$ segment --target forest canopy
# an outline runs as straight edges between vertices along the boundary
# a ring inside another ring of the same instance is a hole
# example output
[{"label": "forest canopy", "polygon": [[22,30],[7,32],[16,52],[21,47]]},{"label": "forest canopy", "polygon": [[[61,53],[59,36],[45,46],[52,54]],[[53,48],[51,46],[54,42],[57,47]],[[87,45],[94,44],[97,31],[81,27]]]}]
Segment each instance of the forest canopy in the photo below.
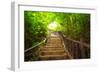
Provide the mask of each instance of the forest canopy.
[{"label": "forest canopy", "polygon": [[37,43],[43,40],[43,39],[48,37],[49,31],[50,30],[58,32],[62,32],[63,33],[69,38],[76,40],[80,40],[80,38],[82,38],[84,42],[89,43],[90,43],[90,14],[82,13],[72,13],[56,12],[46,12],[30,11],[24,11],[24,22],[25,28],[24,26],[25,30],[24,29],[25,36],[24,34],[25,38],[25,49],[30,48],[30,47],[35,45]]}]

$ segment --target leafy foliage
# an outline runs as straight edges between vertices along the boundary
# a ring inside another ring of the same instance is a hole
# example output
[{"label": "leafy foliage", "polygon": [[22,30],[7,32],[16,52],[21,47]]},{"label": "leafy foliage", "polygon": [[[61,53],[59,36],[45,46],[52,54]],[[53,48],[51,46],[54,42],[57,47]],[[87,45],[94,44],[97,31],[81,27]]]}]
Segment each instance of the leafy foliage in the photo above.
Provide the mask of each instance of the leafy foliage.
[{"label": "leafy foliage", "polygon": [[39,42],[45,38],[47,36],[48,32],[47,30],[49,29],[47,27],[50,22],[52,22],[55,16],[53,13],[45,12],[39,12],[25,11],[24,14],[24,18],[25,22],[24,20],[25,26],[25,47],[26,49],[34,45],[38,42]]},{"label": "leafy foliage", "polygon": [[68,14],[64,13],[58,13],[57,17],[58,17],[57,21],[61,24],[63,29],[62,29],[61,33],[62,31],[65,35],[66,33],[66,36],[76,40],[80,40],[80,38],[83,38],[85,40],[83,41],[89,43],[90,41],[89,42],[90,38],[90,14],[86,14],[76,13],[66,13]]},{"label": "leafy foliage", "polygon": [[25,31],[25,49],[26,49],[34,45],[38,42],[39,42],[48,36],[48,29],[49,31],[48,25],[52,22],[56,21],[58,24],[57,23],[58,27],[57,26],[56,31],[58,31],[63,32],[66,36],[76,40],[80,40],[81,37],[85,43],[86,42],[89,43],[90,39],[90,14],[73,13],[69,13],[53,12],[43,12],[29,11],[25,11],[24,14]]}]

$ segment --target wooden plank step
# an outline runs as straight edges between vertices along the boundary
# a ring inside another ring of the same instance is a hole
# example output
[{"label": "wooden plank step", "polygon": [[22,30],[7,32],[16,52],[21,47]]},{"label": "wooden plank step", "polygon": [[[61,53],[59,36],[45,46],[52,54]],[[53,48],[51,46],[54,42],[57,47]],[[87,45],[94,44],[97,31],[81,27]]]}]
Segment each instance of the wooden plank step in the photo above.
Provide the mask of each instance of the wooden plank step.
[{"label": "wooden plank step", "polygon": [[48,42],[61,42],[61,40],[51,39],[53,40],[49,39],[51,40],[48,40]]},{"label": "wooden plank step", "polygon": [[49,42],[61,42],[61,40],[53,40],[55,39],[51,40],[51,39],[47,41]]},{"label": "wooden plank step", "polygon": [[61,41],[60,37],[59,39],[53,38],[47,40],[50,41]]},{"label": "wooden plank step", "polygon": [[41,54],[39,58],[41,59],[39,60],[57,60],[66,59],[67,57],[67,55],[65,54],[61,55],[47,55],[43,56]]},{"label": "wooden plank step", "polygon": [[40,51],[40,55],[43,55],[41,56],[46,55],[63,55],[65,52],[65,50],[52,50],[54,51],[50,50],[52,51]]},{"label": "wooden plank step", "polygon": [[61,51],[63,49],[59,47],[58,48],[52,47],[53,48],[49,47],[48,47],[46,48],[41,48],[40,51],[46,51],[57,50]]},{"label": "wooden plank step", "polygon": [[63,42],[59,41],[51,41],[47,42],[47,44],[61,44]]},{"label": "wooden plank step", "polygon": [[45,46],[45,48],[62,48],[64,46],[54,46],[49,45]]},{"label": "wooden plank step", "polygon": [[62,46],[61,42],[60,44],[54,44],[50,43],[52,44],[48,44],[45,46]]},{"label": "wooden plank step", "polygon": [[50,37],[50,39],[60,39],[60,37],[56,36],[54,37]]},{"label": "wooden plank step", "polygon": [[47,44],[61,44],[63,42],[59,41],[48,41]]},{"label": "wooden plank step", "polygon": [[48,44],[44,47],[60,47],[60,48],[64,46],[60,44]]}]

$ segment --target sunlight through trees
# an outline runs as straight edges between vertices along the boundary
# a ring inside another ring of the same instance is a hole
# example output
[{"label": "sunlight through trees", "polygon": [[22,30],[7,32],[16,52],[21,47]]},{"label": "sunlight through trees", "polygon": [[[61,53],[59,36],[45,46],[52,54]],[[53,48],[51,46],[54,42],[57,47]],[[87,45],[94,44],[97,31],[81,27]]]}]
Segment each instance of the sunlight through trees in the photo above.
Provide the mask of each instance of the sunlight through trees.
[{"label": "sunlight through trees", "polygon": [[52,30],[56,30],[57,26],[57,23],[55,21],[51,23],[48,25],[48,28]]},{"label": "sunlight through trees", "polygon": [[76,40],[80,40],[80,37],[84,42],[89,43],[90,43],[90,14],[72,13],[51,12],[43,12],[29,11],[25,11],[24,14],[25,31],[25,49],[26,49],[34,45],[42,40],[47,37],[49,33],[48,32],[49,30],[58,31],[64,33],[66,36]]}]

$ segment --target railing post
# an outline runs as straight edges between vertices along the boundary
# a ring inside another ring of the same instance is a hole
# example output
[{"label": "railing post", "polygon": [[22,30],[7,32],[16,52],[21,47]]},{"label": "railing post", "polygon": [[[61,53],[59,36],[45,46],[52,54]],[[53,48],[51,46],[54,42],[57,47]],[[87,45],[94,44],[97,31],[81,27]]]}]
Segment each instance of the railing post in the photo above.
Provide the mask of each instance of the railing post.
[{"label": "railing post", "polygon": [[[87,58],[91,56],[89,56],[90,52],[89,54],[90,50],[89,52],[90,45],[86,43],[83,42],[83,39],[81,35],[80,41],[75,40],[68,38],[63,34],[61,33],[62,38],[63,37],[65,44],[67,47],[70,53],[74,58],[75,59]],[[88,55],[87,56],[87,54],[88,54]]]},{"label": "railing post", "polygon": [[84,39],[80,38],[80,46],[81,54],[81,58],[84,58],[85,56],[84,48],[83,44],[83,40]]}]

